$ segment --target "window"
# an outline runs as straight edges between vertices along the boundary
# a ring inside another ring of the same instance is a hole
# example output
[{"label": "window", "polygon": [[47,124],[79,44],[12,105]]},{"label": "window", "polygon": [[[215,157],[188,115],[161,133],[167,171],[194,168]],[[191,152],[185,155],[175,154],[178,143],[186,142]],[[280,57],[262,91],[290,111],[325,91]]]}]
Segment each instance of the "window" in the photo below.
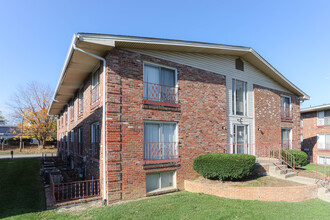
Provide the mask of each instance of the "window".
[{"label": "window", "polygon": [[156,160],[173,159],[177,158],[177,135],[176,133],[177,123],[169,122],[144,122],[144,160]]},{"label": "window", "polygon": [[318,149],[330,150],[330,133],[328,134],[318,134],[318,141],[317,143]]},{"label": "window", "polygon": [[235,65],[236,69],[243,71],[244,71],[244,62],[239,58],[238,57],[235,61]]},{"label": "window", "polygon": [[318,164],[322,164],[325,165],[323,164],[330,165],[330,157],[324,156],[318,156]]},{"label": "window", "polygon": [[300,120],[301,124],[300,124],[302,128],[303,126],[303,115],[301,115],[301,122]]},{"label": "window", "polygon": [[72,100],[70,106],[70,117],[72,121],[74,118],[74,100]]},{"label": "window", "polygon": [[83,89],[81,89],[78,93],[78,114],[82,114],[83,112]]},{"label": "window", "polygon": [[82,139],[83,135],[83,130],[82,128],[78,128],[78,153],[79,155],[83,155],[83,137]]},{"label": "window", "polygon": [[144,100],[156,101],[157,102],[177,103],[178,101],[176,84],[177,84],[176,74],[176,70],[160,66],[157,66],[149,64],[144,64],[144,71],[143,78],[144,82],[143,91],[143,96]]},{"label": "window", "polygon": [[247,115],[247,84],[246,82],[234,79],[232,81],[232,111],[233,115]]},{"label": "window", "polygon": [[99,101],[100,95],[100,68],[98,68],[97,71],[95,71],[92,75],[92,104],[94,104]]},{"label": "window", "polygon": [[318,114],[317,125],[319,126],[323,126],[330,125],[330,110],[325,110],[327,111],[319,111]]},{"label": "window", "polygon": [[71,148],[70,150],[73,154],[74,152],[74,131],[72,130],[70,133],[71,145],[70,149]]},{"label": "window", "polygon": [[146,187],[147,193],[164,190],[177,188],[176,187],[176,178],[175,171],[168,171],[170,172],[151,173],[147,174],[146,177]]},{"label": "window", "polygon": [[100,131],[99,122],[94,122],[96,123],[91,124],[91,148],[92,146],[91,153],[91,157],[97,159],[99,159],[100,147]]},{"label": "window", "polygon": [[289,150],[287,149],[292,149],[291,133],[291,129],[287,128],[282,128],[281,131],[281,143],[282,149]]},{"label": "window", "polygon": [[70,133],[66,132],[66,149],[68,153],[69,151],[69,145],[70,147],[69,138],[69,134]]},{"label": "window", "polygon": [[283,96],[281,96],[281,118],[284,119],[292,119],[291,108],[291,97]]}]

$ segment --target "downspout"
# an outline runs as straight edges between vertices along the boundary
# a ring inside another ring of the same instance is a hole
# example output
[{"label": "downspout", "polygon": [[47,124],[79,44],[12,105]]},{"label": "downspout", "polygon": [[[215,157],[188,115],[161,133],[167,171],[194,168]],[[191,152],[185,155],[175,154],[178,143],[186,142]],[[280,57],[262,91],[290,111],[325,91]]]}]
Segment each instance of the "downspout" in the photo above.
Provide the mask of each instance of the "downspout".
[{"label": "downspout", "polygon": [[[106,136],[106,122],[105,124],[106,118],[106,101],[105,103],[106,97],[106,59],[104,59],[104,58],[88,52],[81,49],[76,46],[76,40],[73,44],[73,49],[91,56],[102,61],[103,61],[103,98],[102,102],[103,106],[102,115],[102,125],[103,131],[102,133],[103,161],[103,205],[106,205],[107,203],[106,183]],[[79,39],[79,36],[76,37]]]}]

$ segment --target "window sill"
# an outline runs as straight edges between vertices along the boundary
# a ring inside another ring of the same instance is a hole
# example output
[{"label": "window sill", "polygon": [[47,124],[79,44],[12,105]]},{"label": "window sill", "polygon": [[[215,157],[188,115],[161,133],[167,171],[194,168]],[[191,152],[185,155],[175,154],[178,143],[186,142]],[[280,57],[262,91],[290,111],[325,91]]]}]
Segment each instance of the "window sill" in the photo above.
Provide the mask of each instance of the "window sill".
[{"label": "window sill", "polygon": [[292,122],[293,118],[291,117],[281,117],[281,121],[287,121]]},{"label": "window sill", "polygon": [[168,188],[154,190],[149,192],[147,192],[146,196],[154,196],[162,194],[174,192],[178,191],[178,189],[174,187],[166,187]]},{"label": "window sill", "polygon": [[143,104],[148,105],[157,105],[171,107],[179,108],[180,106],[179,104],[175,103],[165,102],[157,101],[147,100],[143,100]]},{"label": "window sill", "polygon": [[91,111],[92,110],[99,106],[100,102],[101,101],[98,101],[96,102],[90,106]]},{"label": "window sill", "polygon": [[160,164],[173,163],[181,161],[177,158],[175,159],[168,159],[152,160],[144,160],[142,164],[144,165],[153,164]]},{"label": "window sill", "polygon": [[321,125],[317,126],[318,128],[329,127],[330,127],[330,125]]}]

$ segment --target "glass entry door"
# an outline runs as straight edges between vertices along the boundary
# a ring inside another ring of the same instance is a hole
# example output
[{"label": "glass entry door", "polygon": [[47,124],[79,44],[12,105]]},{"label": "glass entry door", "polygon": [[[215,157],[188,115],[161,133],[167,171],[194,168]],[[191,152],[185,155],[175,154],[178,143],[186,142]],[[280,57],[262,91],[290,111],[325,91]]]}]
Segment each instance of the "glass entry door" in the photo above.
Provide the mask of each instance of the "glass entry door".
[{"label": "glass entry door", "polygon": [[250,149],[249,150],[248,139],[248,125],[234,125],[234,132],[233,149],[233,153],[241,153],[248,154]]}]

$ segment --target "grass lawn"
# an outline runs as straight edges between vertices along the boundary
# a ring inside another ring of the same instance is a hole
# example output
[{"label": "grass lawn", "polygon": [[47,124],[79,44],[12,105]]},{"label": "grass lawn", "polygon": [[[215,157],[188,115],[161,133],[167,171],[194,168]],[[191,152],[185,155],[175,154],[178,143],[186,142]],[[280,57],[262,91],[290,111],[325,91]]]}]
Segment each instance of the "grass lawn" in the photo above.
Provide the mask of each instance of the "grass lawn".
[{"label": "grass lawn", "polygon": [[179,192],[173,194],[150,198],[118,205],[88,209],[63,213],[59,213],[55,210],[43,211],[45,212],[32,213],[16,216],[17,219],[327,219],[329,216],[330,204],[319,200],[315,200],[303,202],[290,203],[284,202],[272,202],[250,201],[227,199],[209,195],[184,192]]},{"label": "grass lawn", "polygon": [[38,159],[15,159],[13,160],[0,160],[0,218],[26,213],[40,211],[45,209],[45,200],[43,188],[39,175],[39,171],[40,167]]},{"label": "grass lawn", "polygon": [[[316,171],[316,165],[314,164],[307,164],[307,165],[302,167],[303,169],[312,171]],[[323,173],[324,173],[324,165],[322,166],[323,165],[318,165],[317,167],[317,171]],[[330,166],[328,166],[326,167],[327,175],[330,176]]]},{"label": "grass lawn", "polygon": [[28,146],[25,146],[20,153],[19,148],[19,146],[4,146],[4,151],[0,145],[0,155],[6,154],[10,154],[11,151],[14,151],[14,155],[17,154],[29,154],[46,153],[57,153],[57,148],[53,148],[50,146],[44,146],[44,148],[42,149],[40,149],[36,146],[38,145],[32,145]]}]

